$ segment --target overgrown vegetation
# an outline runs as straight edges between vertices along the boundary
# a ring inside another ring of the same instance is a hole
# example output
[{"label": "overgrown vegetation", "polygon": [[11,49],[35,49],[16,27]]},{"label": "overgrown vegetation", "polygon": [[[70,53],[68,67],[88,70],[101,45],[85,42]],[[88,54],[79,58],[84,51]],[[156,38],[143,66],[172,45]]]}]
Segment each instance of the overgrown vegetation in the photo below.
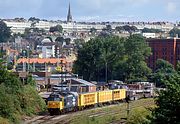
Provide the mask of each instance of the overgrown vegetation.
[{"label": "overgrown vegetation", "polygon": [[39,93],[35,90],[35,86],[31,77],[29,77],[26,83],[27,84],[22,84],[22,83],[18,77],[12,73],[9,72],[0,64],[0,107],[0,122],[2,123],[6,123],[10,122],[15,123],[19,123],[20,120],[23,115],[27,115],[29,116],[37,113],[44,110],[45,108],[45,103],[42,99],[38,94]]},{"label": "overgrown vegetation", "polygon": [[155,101],[157,106],[153,111],[152,124],[179,124],[180,122],[179,114],[180,112],[180,75],[176,74],[172,74],[174,75],[170,75],[164,82],[166,89],[161,91],[158,93],[159,95],[157,99]]}]

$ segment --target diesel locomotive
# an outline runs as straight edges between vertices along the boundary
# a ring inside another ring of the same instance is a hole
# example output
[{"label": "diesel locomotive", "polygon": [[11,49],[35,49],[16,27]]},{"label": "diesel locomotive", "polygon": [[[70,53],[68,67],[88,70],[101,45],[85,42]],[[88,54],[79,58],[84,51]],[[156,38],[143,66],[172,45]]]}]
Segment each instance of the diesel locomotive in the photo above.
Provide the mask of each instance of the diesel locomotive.
[{"label": "diesel locomotive", "polygon": [[126,97],[126,89],[116,89],[112,90],[108,90],[93,92],[82,93],[72,92],[55,92],[49,95],[47,103],[48,105],[48,110],[50,114],[51,115],[65,113],[65,112],[81,110],[88,107],[93,106],[101,105],[104,104],[108,103],[109,104],[115,102],[124,100]]}]

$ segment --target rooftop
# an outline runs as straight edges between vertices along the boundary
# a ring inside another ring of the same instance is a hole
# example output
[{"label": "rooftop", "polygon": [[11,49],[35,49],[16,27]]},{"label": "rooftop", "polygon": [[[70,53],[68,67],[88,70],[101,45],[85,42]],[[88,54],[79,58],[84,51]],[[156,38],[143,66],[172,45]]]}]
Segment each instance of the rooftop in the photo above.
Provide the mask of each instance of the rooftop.
[{"label": "rooftop", "polygon": [[61,58],[21,58],[19,59],[18,59],[17,63],[48,63],[55,64],[62,61],[64,63],[68,62],[65,60],[67,59]]}]

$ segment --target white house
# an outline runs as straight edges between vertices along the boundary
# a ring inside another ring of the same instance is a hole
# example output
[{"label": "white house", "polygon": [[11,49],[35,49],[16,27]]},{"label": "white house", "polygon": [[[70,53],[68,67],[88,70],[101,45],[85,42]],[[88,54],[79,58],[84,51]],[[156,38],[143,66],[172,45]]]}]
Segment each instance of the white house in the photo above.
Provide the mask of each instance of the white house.
[{"label": "white house", "polygon": [[50,41],[47,37],[46,40],[45,38],[42,42],[42,45],[38,45],[37,47],[37,51],[41,53],[42,54],[41,57],[44,58],[50,58],[55,57],[55,43]]}]

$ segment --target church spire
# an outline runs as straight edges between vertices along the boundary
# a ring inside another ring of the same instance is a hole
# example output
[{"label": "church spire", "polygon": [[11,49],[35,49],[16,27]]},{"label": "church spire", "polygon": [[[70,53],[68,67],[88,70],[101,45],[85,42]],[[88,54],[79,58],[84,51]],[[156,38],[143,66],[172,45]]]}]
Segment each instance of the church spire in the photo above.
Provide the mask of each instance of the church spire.
[{"label": "church spire", "polygon": [[67,18],[67,22],[72,22],[72,18],[71,11],[70,3],[69,1],[69,6]]}]

